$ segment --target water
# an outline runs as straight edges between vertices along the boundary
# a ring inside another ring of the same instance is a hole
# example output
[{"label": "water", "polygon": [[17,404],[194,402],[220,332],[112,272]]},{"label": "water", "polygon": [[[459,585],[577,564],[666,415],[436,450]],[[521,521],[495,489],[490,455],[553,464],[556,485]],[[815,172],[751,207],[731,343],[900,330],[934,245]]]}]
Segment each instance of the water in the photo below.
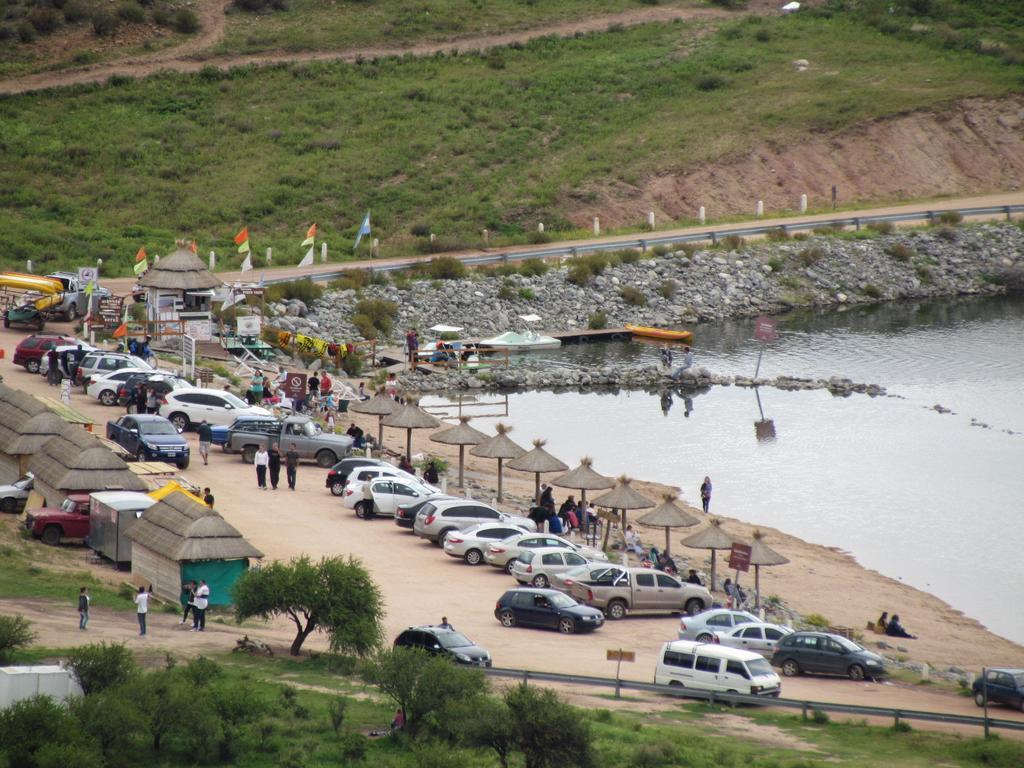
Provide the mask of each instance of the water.
[{"label": "water", "polygon": [[[766,348],[760,375],[846,376],[856,381],[880,384],[901,398],[835,397],[825,391],[759,391],[764,416],[774,423],[775,440],[759,440],[755,425],[762,417],[754,390],[720,387],[687,399],[637,392],[606,394],[531,392],[509,396],[509,418],[521,445],[543,436],[551,452],[573,466],[581,455],[591,455],[602,473],[631,475],[681,486],[692,504],[705,473],[714,480],[713,511],[781,529],[810,541],[848,550],[865,566],[935,594],[1003,636],[1024,643],[1024,611],[1007,607],[1020,604],[1024,575],[1020,562],[1024,516],[1024,296],[902,304],[824,313],[796,313],[779,318],[780,339]],[[750,320],[698,327],[695,362],[717,373],[752,375],[759,350]],[[655,362],[659,345],[633,342],[583,345],[543,354],[595,368],[606,358]],[[930,410],[935,403],[951,409],[952,415]],[[479,429],[495,419],[479,419]]]}]

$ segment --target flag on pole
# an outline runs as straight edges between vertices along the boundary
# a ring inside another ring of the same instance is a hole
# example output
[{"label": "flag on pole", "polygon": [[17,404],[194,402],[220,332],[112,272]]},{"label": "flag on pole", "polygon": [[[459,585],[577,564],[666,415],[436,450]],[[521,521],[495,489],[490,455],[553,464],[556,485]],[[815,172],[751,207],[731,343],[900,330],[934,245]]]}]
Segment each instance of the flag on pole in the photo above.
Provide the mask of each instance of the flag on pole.
[{"label": "flag on pole", "polygon": [[238,247],[238,253],[244,253],[248,254],[250,251],[248,227],[244,227],[234,238],[234,242]]},{"label": "flag on pole", "polygon": [[302,247],[313,245],[314,243],[317,232],[317,227],[315,223],[309,227],[305,240],[301,243]]},{"label": "flag on pole", "polygon": [[298,265],[299,267],[312,266],[314,263],[314,252],[315,248],[311,245],[308,251]]},{"label": "flag on pole", "polygon": [[[253,268],[251,256],[251,253],[246,250],[246,255],[241,265],[241,272],[251,271]],[[248,246],[248,242],[246,241],[245,245]]]},{"label": "flag on pole", "polygon": [[125,303],[122,318],[122,323],[112,332],[112,337],[117,338],[123,337],[127,335],[128,327],[127,323],[128,319],[128,305]]},{"label": "flag on pole", "polygon": [[265,272],[261,272],[260,281],[259,279],[258,287],[262,288],[265,287]]},{"label": "flag on pole", "polygon": [[229,308],[234,305],[242,302],[245,297],[243,292],[239,290],[237,292],[235,287],[231,287],[229,291],[224,301],[223,301],[221,309],[224,310]]},{"label": "flag on pole", "polygon": [[90,280],[86,286],[84,290],[85,296],[91,297],[95,289],[95,281]]},{"label": "flag on pole", "polygon": [[148,264],[147,255],[143,247],[140,248],[136,255],[136,262],[133,268],[134,272],[137,276],[148,270]]},{"label": "flag on pole", "polygon": [[363,220],[358,232],[353,250],[356,250],[363,236],[371,234],[370,211],[368,211]]},{"label": "flag on pole", "polygon": [[197,254],[197,244],[195,240],[192,240],[190,244],[190,249],[193,254]]}]

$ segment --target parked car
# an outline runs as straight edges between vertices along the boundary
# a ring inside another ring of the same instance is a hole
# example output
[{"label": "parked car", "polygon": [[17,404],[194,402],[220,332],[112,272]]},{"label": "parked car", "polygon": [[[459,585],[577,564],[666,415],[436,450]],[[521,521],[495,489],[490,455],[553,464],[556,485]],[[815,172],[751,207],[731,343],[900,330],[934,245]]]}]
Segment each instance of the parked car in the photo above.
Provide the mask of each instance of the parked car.
[{"label": "parked car", "polygon": [[418,648],[435,655],[445,656],[458,664],[485,667],[492,666],[491,655],[487,650],[477,645],[464,635],[454,630],[431,625],[411,627],[399,634],[394,643],[394,647]]},{"label": "parked car", "polygon": [[87,354],[79,364],[77,371],[77,378],[76,382],[87,388],[91,379],[100,377],[124,369],[134,369],[138,371],[154,370],[146,361],[139,357],[127,353],[96,350]]},{"label": "parked car", "polygon": [[712,642],[716,632],[730,630],[736,626],[746,623],[758,623],[762,620],[757,616],[749,612],[729,609],[713,609],[694,615],[681,617],[678,638],[703,642]]},{"label": "parked car", "polygon": [[494,615],[504,627],[513,627],[519,625],[557,629],[564,634],[571,634],[584,631],[591,631],[603,625],[604,617],[601,612],[593,608],[580,604],[571,597],[551,589],[529,588],[517,588],[506,591],[496,603]]},{"label": "parked car", "polygon": [[550,578],[550,587],[566,594],[570,594],[571,586],[578,581],[583,581],[596,578],[602,573],[607,571],[607,563],[598,562],[593,563],[589,562],[569,569],[562,572],[553,574]]},{"label": "parked car", "polygon": [[113,406],[118,404],[118,391],[121,385],[134,375],[148,373],[148,369],[141,369],[128,367],[102,375],[97,374],[89,377],[89,381],[85,389],[86,394],[96,399],[105,406]]},{"label": "parked car", "polygon": [[[283,454],[294,445],[300,459],[315,460],[319,467],[327,468],[347,456],[353,444],[352,437],[324,432],[320,424],[307,415],[298,414],[287,417],[279,422],[276,431],[270,432],[259,429],[250,429],[251,423],[246,423],[241,430],[228,433],[227,452],[240,452],[243,463],[252,463],[259,448],[268,448],[275,441]],[[204,399],[209,396],[200,394]],[[263,423],[269,427],[269,421]]]},{"label": "parked car", "polygon": [[[365,519],[372,519],[378,516],[393,517],[399,504],[422,500],[438,495],[439,489],[421,482],[398,477],[380,477],[370,481],[372,504],[363,498],[363,488],[365,484],[360,483],[350,498],[347,494],[344,498],[347,507],[350,499],[358,498],[354,505],[356,516]],[[354,480],[346,489],[346,494],[354,482]]]},{"label": "parked car", "polygon": [[781,668],[785,676],[794,676],[805,673],[845,675],[854,680],[873,679],[883,676],[886,672],[883,658],[879,655],[867,650],[855,642],[839,635],[824,632],[802,631],[787,636],[779,642],[771,660],[772,665]]},{"label": "parked car", "polygon": [[34,483],[34,476],[29,472],[10,485],[0,486],[0,511],[7,513],[19,513],[23,510]]},{"label": "parked car", "polygon": [[504,569],[507,573],[511,573],[513,565],[520,554],[525,550],[534,549],[556,547],[573,551],[588,561],[607,561],[607,556],[602,551],[574,543],[568,539],[551,534],[533,532],[520,535],[501,542],[496,542],[489,546],[485,553],[486,562],[493,567]]},{"label": "parked car", "polygon": [[701,690],[773,697],[778,697],[781,692],[781,680],[766,659],[756,653],[750,651],[683,640],[674,640],[666,643],[662,646],[655,672],[655,684],[686,687]]},{"label": "parked car", "polygon": [[987,694],[988,703],[1000,703],[1024,711],[1024,669],[998,668],[990,668],[985,671],[985,677],[978,676],[973,683],[972,687],[975,703],[980,707],[985,705],[985,698]]},{"label": "parked car", "polygon": [[573,551],[558,547],[549,547],[536,549],[526,549],[520,553],[513,565],[512,574],[515,579],[522,584],[530,584],[535,587],[542,588],[549,587],[550,579],[553,575],[587,563],[585,559]]},{"label": "parked car", "polygon": [[140,383],[144,385],[146,389],[152,388],[159,398],[163,399],[172,392],[187,389],[194,389],[191,383],[184,379],[170,374],[151,371],[144,371],[132,375],[120,384],[117,391],[117,404],[123,406],[127,404],[129,396],[134,397],[137,387]]},{"label": "parked car", "polygon": [[325,485],[334,496],[342,496],[351,470],[356,467],[383,466],[389,467],[394,466],[387,462],[379,459],[352,456],[341,460],[331,467],[327,474]]},{"label": "parked car", "polygon": [[356,509],[358,503],[363,500],[363,483],[385,477],[397,478],[407,482],[419,482],[415,476],[389,464],[383,464],[357,466],[349,473],[347,482],[341,497],[343,506],[348,509]]},{"label": "parked car", "polygon": [[610,565],[607,571],[594,578],[578,581],[571,586],[570,594],[587,604],[604,610],[606,616],[611,619],[621,619],[630,611],[661,611],[684,612],[691,615],[696,614],[710,607],[713,601],[711,594],[703,586],[682,582],[676,577],[656,569]]},{"label": "parked car", "polygon": [[166,418],[153,414],[129,414],[107,423],[106,433],[108,437],[134,456],[140,461],[164,461],[176,464],[179,469],[187,469],[190,459],[190,448],[188,442]]},{"label": "parked car", "polygon": [[[59,344],[53,348],[58,355],[58,359],[64,357],[64,353],[69,353],[66,360],[61,363],[62,370],[69,370],[73,361],[78,360],[78,366],[73,369],[75,373],[75,383],[79,381],[79,373],[81,362],[90,354],[96,351],[96,348],[86,342],[77,339],[72,344]],[[49,369],[49,354],[47,353],[40,358],[38,372],[41,376],[47,376]]]},{"label": "parked car", "polygon": [[59,508],[45,507],[37,508],[25,517],[25,526],[32,536],[51,546],[56,546],[66,539],[88,539],[90,527],[90,501],[88,493],[72,493],[67,497]]},{"label": "parked car", "polygon": [[29,336],[22,340],[16,347],[12,360],[13,365],[22,365],[29,373],[38,373],[41,359],[51,349],[59,345],[76,344],[78,340],[73,337],[64,335],[37,333]]},{"label": "parked car", "polygon": [[414,521],[414,532],[420,537],[439,545],[443,545],[444,538],[449,532],[460,531],[482,522],[499,522],[512,523],[532,531],[536,529],[536,524],[527,518],[510,515],[503,513],[484,503],[472,500],[462,499],[460,500],[441,500],[430,502],[420,509]]},{"label": "parked car", "polygon": [[771,656],[779,641],[794,631],[792,628],[770,623],[758,622],[742,624],[729,630],[716,632],[714,636],[714,643],[729,647],[752,651],[765,656]]},{"label": "parked car", "polygon": [[459,497],[442,494],[437,494],[426,499],[417,501],[407,504],[399,504],[395,511],[394,520],[395,524],[401,528],[409,529],[410,533],[414,529],[415,521],[419,513],[427,504],[437,500],[459,500]]},{"label": "parked car", "polygon": [[209,424],[230,424],[240,415],[257,415],[267,417],[273,416],[269,411],[261,407],[250,405],[233,394],[222,390],[190,387],[187,391],[175,390],[164,395],[159,410],[160,415],[166,416],[179,431],[187,431],[194,425],[205,419]]},{"label": "parked car", "polygon": [[228,443],[232,432],[255,432],[263,434],[279,434],[281,421],[276,416],[267,417],[259,415],[243,414],[238,416],[228,425],[211,425],[212,444],[220,446],[224,452],[229,453],[233,452]]},{"label": "parked car", "polygon": [[489,545],[495,541],[526,533],[525,529],[515,525],[503,523],[481,523],[458,532],[450,532],[445,538],[443,545],[445,553],[451,557],[463,559],[468,565],[480,565],[484,560],[484,553]]}]

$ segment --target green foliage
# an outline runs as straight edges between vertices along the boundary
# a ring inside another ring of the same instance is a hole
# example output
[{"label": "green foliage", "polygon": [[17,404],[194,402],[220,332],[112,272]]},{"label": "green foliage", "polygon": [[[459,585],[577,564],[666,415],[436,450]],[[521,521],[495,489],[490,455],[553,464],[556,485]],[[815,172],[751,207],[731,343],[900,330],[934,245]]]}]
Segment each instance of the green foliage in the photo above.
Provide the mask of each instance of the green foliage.
[{"label": "green foliage", "polygon": [[174,12],[173,21],[173,26],[176,31],[183,34],[192,34],[196,32],[200,29],[200,24],[198,16],[191,10],[187,8],[180,8]]},{"label": "green foliage", "polygon": [[348,707],[349,701],[347,697],[339,695],[331,699],[328,704],[328,714],[334,733],[339,734],[345,718],[345,714]]},{"label": "green foliage", "polygon": [[547,263],[540,259],[536,258],[532,258],[524,261],[519,265],[518,271],[521,275],[530,277],[543,275],[548,271],[549,267]]},{"label": "green foliage", "polygon": [[905,263],[909,262],[915,256],[915,252],[909,247],[901,243],[893,243],[885,248],[885,252],[897,261]]},{"label": "green foliage", "polygon": [[722,246],[725,250],[734,251],[740,250],[744,247],[746,242],[743,237],[735,235],[728,235],[721,240]]},{"label": "green foliage", "polygon": [[501,300],[510,301],[516,296],[516,292],[512,285],[504,284],[499,287],[497,293],[497,297]]},{"label": "green foliage", "polygon": [[619,263],[624,264],[633,264],[638,262],[643,257],[640,251],[633,249],[622,249],[613,253],[612,257],[618,260]]},{"label": "green foliage", "polygon": [[915,274],[922,284],[931,284],[934,280],[934,276],[931,268],[923,263],[915,267]]},{"label": "green foliage", "polygon": [[809,246],[802,249],[798,254],[798,258],[803,266],[808,267],[815,265],[823,259],[826,255],[824,249],[819,246]]},{"label": "green foliage", "polygon": [[781,254],[779,255],[775,255],[768,259],[767,263],[775,273],[783,271],[786,261],[786,256]]},{"label": "green foliage", "polygon": [[610,264],[613,260],[617,262],[617,257],[613,254],[607,254],[598,252],[574,257],[567,262],[568,270],[566,279],[570,282],[577,285],[583,285],[589,282],[593,277],[601,274]]},{"label": "green foliage", "polygon": [[679,765],[679,755],[676,746],[669,741],[659,741],[648,744],[641,744],[633,754],[632,768],[659,768]]},{"label": "green foliage", "polygon": [[324,292],[324,287],[308,278],[282,283],[269,285],[265,290],[265,297],[267,302],[286,302],[290,300],[300,300],[309,305],[320,299]]},{"label": "green foliage", "polygon": [[105,641],[98,644],[92,644],[75,648],[68,656],[67,665],[86,695],[98,693],[129,681],[139,670],[131,653],[123,643],[112,643],[108,645]]},{"label": "green foliage", "polygon": [[826,629],[831,626],[831,622],[821,614],[813,613],[804,617],[804,621],[809,627],[822,629]]},{"label": "green foliage", "polygon": [[523,287],[519,289],[518,294],[519,298],[528,301],[535,299],[536,295],[533,289],[529,287]]},{"label": "green foliage", "polygon": [[[51,766],[99,767],[101,763],[94,749],[82,732],[76,719],[67,709],[46,696],[36,696],[16,703],[0,711],[0,760],[14,768],[33,768],[44,765]],[[58,762],[71,757],[68,762]]]},{"label": "green foliage", "polygon": [[942,225],[953,226],[960,224],[963,220],[962,215],[956,211],[943,211],[937,218],[937,222]]},{"label": "green foliage", "polygon": [[28,19],[35,30],[41,34],[49,34],[57,30],[60,24],[60,17],[57,12],[52,7],[42,6],[37,6],[29,12]]},{"label": "green foliage", "polygon": [[812,713],[812,720],[815,724],[824,725],[830,723],[830,718],[827,712],[823,710],[814,709]]},{"label": "green foliage", "polygon": [[699,77],[696,82],[697,88],[701,91],[713,91],[723,88],[728,82],[723,76],[716,74],[706,74]]},{"label": "green foliage", "polygon": [[625,285],[620,290],[620,294],[625,302],[629,305],[634,306],[645,306],[647,302],[646,297],[642,291],[630,285]]},{"label": "green foliage", "polygon": [[0,665],[6,664],[10,662],[15,652],[32,644],[38,635],[31,629],[31,623],[20,614],[11,616],[0,616]]},{"label": "green foliage", "polygon": [[346,354],[341,360],[341,367],[345,374],[350,377],[357,377],[362,374],[364,366],[362,357],[356,352],[351,354]]},{"label": "green foliage", "polygon": [[398,306],[393,302],[382,299],[361,299],[354,307],[355,314],[353,320],[362,335],[368,339],[376,338],[380,335],[386,336],[391,333],[394,320],[398,312]]},{"label": "green foliage", "polygon": [[553,691],[525,685],[517,685],[506,692],[504,698],[514,730],[514,742],[518,751],[524,754],[526,766],[530,768],[561,768],[567,766],[587,768],[596,764],[589,722],[579,716],[573,708],[561,701]]},{"label": "green foliage", "polygon": [[381,622],[383,606],[379,589],[360,562],[354,558],[326,557],[315,563],[305,556],[286,563],[278,561],[260,569],[247,571],[236,583],[234,590],[235,613],[238,622],[256,616],[266,619],[278,616],[287,616],[296,625],[296,636],[289,651],[294,656],[299,655],[303,642],[312,632],[321,631],[328,635],[331,650],[366,655],[378,647],[382,636]]},{"label": "green foliage", "polygon": [[867,228],[879,234],[890,234],[895,231],[895,226],[892,222],[886,221],[882,221],[878,222],[872,222],[866,225]]},{"label": "green foliage", "polygon": [[600,330],[607,327],[607,315],[601,310],[590,315],[588,319],[588,328],[592,330]]},{"label": "green foliage", "polygon": [[863,294],[868,297],[874,299],[878,299],[882,297],[882,292],[880,288],[872,284],[866,284],[863,289]]},{"label": "green foliage", "polygon": [[674,279],[670,278],[663,280],[658,289],[659,294],[666,299],[670,299],[674,296],[678,289],[679,285]]},{"label": "green foliage", "polygon": [[457,259],[450,257],[440,257],[431,260],[427,265],[426,270],[427,275],[432,279],[439,280],[446,280],[461,279],[465,277],[467,273],[467,269],[464,263]]},{"label": "green foliage", "polygon": [[117,15],[124,21],[130,23],[143,23],[145,20],[145,11],[135,2],[123,2],[117,9]]},{"label": "green foliage", "polygon": [[99,36],[108,36],[113,34],[119,29],[121,21],[117,15],[112,12],[102,9],[98,9],[93,12],[92,17],[92,24],[95,34]]},{"label": "green foliage", "polygon": [[786,229],[780,227],[775,229],[770,230],[765,236],[768,241],[773,242],[785,241],[789,239],[789,235]]}]

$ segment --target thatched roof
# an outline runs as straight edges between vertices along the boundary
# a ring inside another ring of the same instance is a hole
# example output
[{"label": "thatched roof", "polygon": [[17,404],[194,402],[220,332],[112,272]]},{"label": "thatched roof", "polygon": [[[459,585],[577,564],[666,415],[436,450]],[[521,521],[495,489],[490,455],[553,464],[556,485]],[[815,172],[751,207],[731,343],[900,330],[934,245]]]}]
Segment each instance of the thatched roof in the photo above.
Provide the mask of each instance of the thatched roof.
[{"label": "thatched roof", "polygon": [[721,521],[717,519],[711,519],[708,527],[682,540],[682,544],[691,548],[718,550],[731,549],[734,539],[720,528]]},{"label": "thatched roof", "polygon": [[632,488],[630,484],[632,479],[623,475],[618,478],[618,484],[614,489],[594,499],[593,503],[597,506],[615,509],[629,510],[636,509],[644,509],[654,507],[655,503]]},{"label": "thatched roof", "polygon": [[750,564],[758,566],[768,566],[786,564],[790,562],[787,558],[767,546],[763,541],[763,535],[759,530],[754,532],[753,536],[754,540],[751,546],[751,551]]},{"label": "thatched roof", "polygon": [[386,395],[383,391],[379,391],[369,400],[357,402],[350,404],[349,410],[366,415],[385,416],[395,412],[401,408],[400,404],[390,397]]},{"label": "thatched roof", "polygon": [[507,435],[511,428],[499,422],[496,426],[496,434],[475,446],[469,452],[474,456],[493,459],[513,459],[525,453],[525,449],[513,442]]},{"label": "thatched roof", "polygon": [[20,390],[14,389],[0,383],[0,438],[0,446],[5,446],[17,436],[17,427],[30,417],[46,411],[46,407],[37,399]]},{"label": "thatched roof", "polygon": [[672,528],[679,527],[690,527],[699,524],[699,518],[690,514],[684,506],[678,503],[676,495],[666,494],[663,498],[663,503],[650,512],[639,518],[638,522],[647,526]]},{"label": "thatched roof", "polygon": [[173,492],[147,509],[144,515],[128,527],[125,535],[136,544],[146,547],[174,561],[231,560],[245,558],[262,558],[263,554],[245,540],[239,532],[212,509],[194,501],[183,493]]},{"label": "thatched roof", "polygon": [[462,416],[457,424],[435,433],[430,436],[430,440],[435,442],[452,445],[476,445],[488,439],[487,435],[469,425],[470,417]]},{"label": "thatched roof", "polygon": [[543,449],[545,440],[537,439],[533,441],[534,448],[509,462],[507,465],[510,469],[527,472],[536,473],[563,472],[568,469],[567,465]]},{"label": "thatched roof", "polygon": [[578,467],[552,480],[551,484],[558,487],[585,490],[602,490],[614,487],[615,482],[612,478],[601,475],[592,469],[592,459],[588,457],[583,457]]},{"label": "thatched roof", "polygon": [[154,263],[139,281],[140,286],[176,290],[198,290],[215,288],[222,285],[222,280],[210,273],[202,260],[185,247],[178,250]]},{"label": "thatched roof", "polygon": [[70,425],[59,416],[51,411],[44,411],[21,422],[15,429],[16,435],[6,446],[4,450],[9,454],[24,455],[35,454],[51,439],[68,431],[82,431],[80,427]]},{"label": "thatched roof", "polygon": [[84,429],[70,428],[51,438],[31,459],[28,468],[41,481],[52,488],[64,491],[91,491],[113,489],[140,491],[148,490],[146,484],[128,469],[126,463],[101,444],[95,437]]},{"label": "thatched roof", "polygon": [[441,425],[441,421],[420,408],[414,403],[408,402],[396,411],[386,416],[383,420],[383,426],[396,428],[415,429],[435,428]]}]

